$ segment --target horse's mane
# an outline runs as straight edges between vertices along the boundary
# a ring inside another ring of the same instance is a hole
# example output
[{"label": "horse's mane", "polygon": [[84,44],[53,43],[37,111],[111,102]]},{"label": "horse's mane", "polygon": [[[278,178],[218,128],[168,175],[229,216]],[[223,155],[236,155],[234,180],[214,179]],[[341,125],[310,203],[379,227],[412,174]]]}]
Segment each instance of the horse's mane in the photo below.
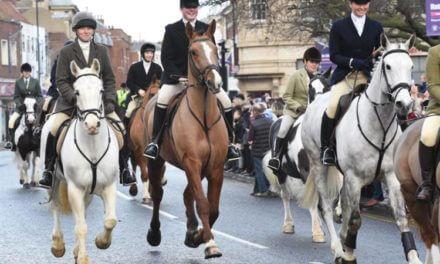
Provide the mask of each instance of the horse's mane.
[{"label": "horse's mane", "polygon": [[157,94],[160,88],[160,80],[154,77],[149,87],[145,93],[143,98],[142,107],[146,107],[145,106],[153,96]]}]

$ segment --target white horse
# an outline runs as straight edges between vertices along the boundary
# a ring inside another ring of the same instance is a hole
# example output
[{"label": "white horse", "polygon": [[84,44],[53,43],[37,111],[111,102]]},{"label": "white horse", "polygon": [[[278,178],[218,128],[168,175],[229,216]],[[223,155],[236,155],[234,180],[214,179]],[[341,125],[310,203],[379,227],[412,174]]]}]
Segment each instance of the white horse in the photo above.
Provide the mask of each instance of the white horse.
[{"label": "white horse", "polygon": [[[37,100],[32,97],[25,97],[24,104],[26,107],[26,112],[21,116],[20,123],[15,132],[14,140],[17,147],[15,154],[15,160],[20,176],[20,183],[25,188],[35,187],[39,179],[40,171],[40,159],[38,153],[39,143],[39,134],[34,134],[37,122],[36,115]],[[32,166],[31,180],[29,183],[28,170]]]},{"label": "white horse", "polygon": [[[72,74],[77,78],[73,85],[77,97],[76,116],[69,127],[63,144],[60,150],[60,155],[53,189],[51,195],[51,202],[54,221],[54,227],[52,235],[52,252],[55,257],[62,257],[65,252],[63,233],[60,227],[60,212],[67,213],[73,211],[76,223],[75,228],[76,241],[73,253],[77,264],[89,263],[86,246],[87,225],[85,219],[86,209],[95,194],[101,197],[104,203],[104,232],[96,237],[95,243],[98,248],[105,249],[110,246],[112,230],[116,226],[117,220],[115,211],[116,195],[116,188],[119,171],[119,165],[118,161],[119,149],[117,139],[109,124],[103,115],[103,105],[102,101],[103,83],[99,77],[100,69],[99,61],[94,59],[91,68],[79,69],[73,60],[70,66]],[[48,119],[43,129],[43,137],[48,135],[53,120],[53,116]],[[42,146],[41,155],[45,153],[44,146]]]},{"label": "white horse", "polygon": [[[294,234],[294,225],[290,207],[290,200],[294,198],[298,201],[303,200],[306,195],[312,195],[313,205],[308,209],[311,215],[312,227],[312,241],[315,243],[325,243],[325,237],[321,227],[321,221],[318,212],[318,195],[315,193],[305,193],[306,188],[306,184],[310,184],[314,181],[307,181],[309,169],[309,162],[301,140],[302,115],[295,122],[293,126],[297,133],[291,138],[289,138],[287,149],[287,154],[290,160],[289,162],[284,155],[281,159],[281,167],[283,172],[276,175],[273,172],[267,165],[271,156],[271,152],[266,153],[263,159],[263,167],[266,177],[270,183],[272,191],[279,193],[283,201],[284,210],[284,214],[283,232],[287,234]],[[310,81],[309,88],[309,104],[318,96],[329,90],[329,83],[328,79],[331,68],[326,73],[318,75]],[[275,123],[271,129],[271,143],[275,140],[279,125]],[[342,186],[342,174],[339,178],[339,186]],[[339,174],[337,170],[333,172]],[[339,215],[341,214],[339,205]]]},{"label": "white horse", "polygon": [[341,194],[343,219],[339,240],[333,224],[332,203],[340,193],[335,187],[327,183],[333,181],[333,175],[328,172],[330,168],[323,165],[320,160],[320,126],[322,117],[330,98],[330,94],[326,94],[316,99],[308,108],[304,116],[302,131],[303,143],[311,162],[310,173],[309,177],[314,178],[313,192],[316,187],[321,202],[323,216],[331,237],[331,248],[337,263],[356,263],[355,251],[357,232],[361,225],[361,221],[359,205],[361,188],[370,183],[377,177],[387,185],[390,199],[396,221],[402,236],[402,241],[408,263],[421,263],[413,244],[413,238],[409,228],[405,210],[405,206],[399,183],[393,170],[393,147],[401,133],[400,129],[396,121],[396,115],[405,117],[412,104],[409,89],[411,82],[411,72],[413,64],[408,52],[409,48],[413,46],[415,39],[414,35],[405,43],[392,45],[384,34],[381,38],[383,54],[380,60],[375,66],[371,81],[366,91],[355,99],[338,125],[335,133],[339,166],[344,176],[344,182]]}]

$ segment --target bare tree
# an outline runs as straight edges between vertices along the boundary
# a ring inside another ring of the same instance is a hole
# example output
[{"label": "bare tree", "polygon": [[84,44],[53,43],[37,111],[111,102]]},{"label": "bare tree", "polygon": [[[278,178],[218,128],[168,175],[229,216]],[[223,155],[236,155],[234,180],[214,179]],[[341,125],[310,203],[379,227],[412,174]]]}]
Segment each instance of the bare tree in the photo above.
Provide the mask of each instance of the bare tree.
[{"label": "bare tree", "polygon": [[[293,36],[303,38],[303,37],[328,39],[330,29],[333,22],[334,21],[350,14],[350,9],[348,0],[230,0],[205,0],[202,5],[211,6],[216,6],[223,5],[229,2],[236,4],[236,21],[238,25],[250,28],[261,27],[264,22],[264,28],[276,38],[290,38]],[[425,0],[373,0],[370,5],[369,16],[381,22],[390,37],[396,39],[406,39],[414,32],[418,38],[416,47],[421,50],[426,50],[431,46],[439,44],[439,39],[426,36],[426,17],[424,8]],[[267,7],[264,11],[264,19],[254,19],[255,12],[262,12],[262,6]]]}]

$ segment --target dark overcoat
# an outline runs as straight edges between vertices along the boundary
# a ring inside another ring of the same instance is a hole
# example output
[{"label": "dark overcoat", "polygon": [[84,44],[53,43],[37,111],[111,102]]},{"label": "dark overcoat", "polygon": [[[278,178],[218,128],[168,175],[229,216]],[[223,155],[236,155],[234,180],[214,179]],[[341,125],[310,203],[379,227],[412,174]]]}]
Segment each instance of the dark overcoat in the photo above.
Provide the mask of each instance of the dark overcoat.
[{"label": "dark overcoat", "polygon": [[15,109],[16,112],[20,113],[19,109],[24,103],[25,98],[29,96],[30,97],[36,97],[38,103],[42,98],[41,88],[38,80],[31,77],[30,76],[29,83],[29,84],[27,88],[23,77],[16,80],[15,85],[14,95],[13,97],[15,104],[16,108]]},{"label": "dark overcoat", "polygon": [[147,74],[143,65],[143,61],[142,60],[138,62],[131,65],[128,73],[126,83],[130,91],[130,95],[137,95],[139,90],[141,89],[145,91],[148,89],[154,76],[159,80],[160,80],[162,74],[162,70],[161,66],[153,62],[151,64],[149,70]]}]

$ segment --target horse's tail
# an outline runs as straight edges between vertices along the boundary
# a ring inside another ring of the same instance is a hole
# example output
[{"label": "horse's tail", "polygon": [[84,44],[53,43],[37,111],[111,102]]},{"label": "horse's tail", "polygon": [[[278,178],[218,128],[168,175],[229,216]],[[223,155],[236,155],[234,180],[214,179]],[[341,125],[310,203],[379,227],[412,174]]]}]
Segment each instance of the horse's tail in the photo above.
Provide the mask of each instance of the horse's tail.
[{"label": "horse's tail", "polygon": [[335,166],[332,166],[328,168],[327,179],[327,190],[328,196],[333,201],[337,199],[340,193],[341,187],[342,189],[343,180],[343,176]]},{"label": "horse's tail", "polygon": [[313,208],[318,202],[319,197],[315,186],[315,180],[313,175],[311,174],[310,173],[305,184],[305,187],[302,192],[299,196],[298,203],[300,207],[307,209]]},{"label": "horse's tail", "polygon": [[269,181],[271,190],[277,193],[280,193],[281,189],[280,182],[279,184],[278,178],[268,166],[267,166],[271,157],[271,153],[272,152],[268,151],[263,158],[263,170],[267,180]]},{"label": "horse's tail", "polygon": [[70,214],[72,211],[68,198],[67,182],[61,181],[59,186],[58,191],[59,198],[60,208],[61,213],[66,214]]}]

